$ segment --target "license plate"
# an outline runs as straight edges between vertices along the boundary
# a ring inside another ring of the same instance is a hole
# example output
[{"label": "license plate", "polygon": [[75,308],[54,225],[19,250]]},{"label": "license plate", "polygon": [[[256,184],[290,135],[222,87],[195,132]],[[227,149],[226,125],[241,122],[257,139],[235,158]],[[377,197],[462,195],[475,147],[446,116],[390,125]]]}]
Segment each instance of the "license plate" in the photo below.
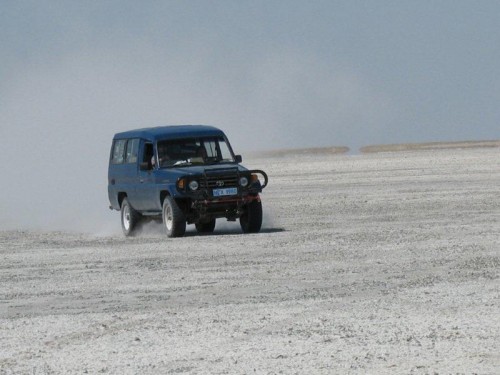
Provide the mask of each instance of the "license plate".
[{"label": "license plate", "polygon": [[233,195],[237,195],[237,188],[223,188],[221,189],[213,189],[213,196],[216,197]]}]

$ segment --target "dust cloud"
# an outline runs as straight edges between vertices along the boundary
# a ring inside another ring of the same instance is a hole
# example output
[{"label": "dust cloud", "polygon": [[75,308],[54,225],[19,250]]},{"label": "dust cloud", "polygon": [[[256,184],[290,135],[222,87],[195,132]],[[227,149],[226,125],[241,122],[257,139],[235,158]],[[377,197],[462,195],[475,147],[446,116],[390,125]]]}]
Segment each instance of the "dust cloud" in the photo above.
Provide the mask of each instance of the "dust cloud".
[{"label": "dust cloud", "polygon": [[135,128],[173,124],[210,124],[223,128],[237,153],[279,148],[342,145],[351,140],[353,132],[367,139],[384,130],[376,126],[391,116],[391,111],[379,111],[390,106],[390,100],[374,90],[367,81],[340,67],[335,68],[289,50],[277,51],[250,61],[236,61],[225,66],[206,64],[210,54],[198,45],[183,54],[155,50],[141,45],[90,48],[72,52],[59,59],[43,61],[38,64],[21,64],[2,88],[2,101],[0,105],[0,132],[3,141],[0,171],[3,183],[0,205],[0,226],[4,229],[26,228],[30,229],[79,231],[108,234],[120,231],[118,215],[108,209],[107,192],[107,165],[112,136],[116,132]]}]

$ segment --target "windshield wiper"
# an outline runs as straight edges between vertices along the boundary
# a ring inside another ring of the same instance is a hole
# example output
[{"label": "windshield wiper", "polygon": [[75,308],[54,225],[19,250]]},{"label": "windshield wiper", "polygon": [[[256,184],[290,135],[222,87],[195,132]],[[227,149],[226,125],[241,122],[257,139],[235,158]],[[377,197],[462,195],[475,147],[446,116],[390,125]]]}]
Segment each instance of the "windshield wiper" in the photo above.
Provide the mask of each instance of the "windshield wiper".
[{"label": "windshield wiper", "polygon": [[179,160],[174,163],[169,165],[164,166],[167,168],[170,168],[182,166],[187,166],[192,165],[192,162],[188,160]]},{"label": "windshield wiper", "polygon": [[216,164],[221,162],[221,160],[216,157],[207,157],[205,161],[205,165],[211,165]]}]

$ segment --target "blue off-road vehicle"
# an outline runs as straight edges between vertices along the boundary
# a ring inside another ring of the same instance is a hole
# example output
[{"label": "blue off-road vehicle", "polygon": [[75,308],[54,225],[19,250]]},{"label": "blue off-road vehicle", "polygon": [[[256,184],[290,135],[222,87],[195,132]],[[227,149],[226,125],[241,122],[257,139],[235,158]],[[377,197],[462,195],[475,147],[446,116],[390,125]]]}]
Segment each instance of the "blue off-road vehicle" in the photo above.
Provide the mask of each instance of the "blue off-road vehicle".
[{"label": "blue off-road vehicle", "polygon": [[121,222],[123,231],[126,236],[132,236],[142,220],[162,220],[168,237],[179,237],[184,235],[187,224],[195,224],[197,231],[201,233],[209,233],[214,231],[217,218],[225,218],[230,221],[238,219],[244,233],[255,233],[260,231],[262,220],[262,207],[259,194],[267,184],[268,178],[263,170],[248,170],[239,164],[242,160],[241,155],[235,155],[226,136],[221,130],[211,126],[199,125],[183,125],[179,126],[166,126],[133,130],[116,134],[113,139],[108,172],[108,191],[110,208],[121,211]]}]

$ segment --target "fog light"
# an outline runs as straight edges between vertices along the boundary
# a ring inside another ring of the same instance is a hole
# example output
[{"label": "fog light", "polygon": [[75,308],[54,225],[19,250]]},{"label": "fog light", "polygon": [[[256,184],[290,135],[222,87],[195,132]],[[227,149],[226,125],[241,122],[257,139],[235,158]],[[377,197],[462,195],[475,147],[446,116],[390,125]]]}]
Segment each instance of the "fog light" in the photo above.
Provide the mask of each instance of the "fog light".
[{"label": "fog light", "polygon": [[248,181],[249,182],[247,177],[241,177],[239,181],[240,186],[245,187],[248,185]]},{"label": "fog light", "polygon": [[189,188],[193,191],[197,190],[199,187],[199,185],[197,181],[193,180],[189,182]]}]

